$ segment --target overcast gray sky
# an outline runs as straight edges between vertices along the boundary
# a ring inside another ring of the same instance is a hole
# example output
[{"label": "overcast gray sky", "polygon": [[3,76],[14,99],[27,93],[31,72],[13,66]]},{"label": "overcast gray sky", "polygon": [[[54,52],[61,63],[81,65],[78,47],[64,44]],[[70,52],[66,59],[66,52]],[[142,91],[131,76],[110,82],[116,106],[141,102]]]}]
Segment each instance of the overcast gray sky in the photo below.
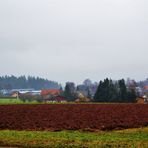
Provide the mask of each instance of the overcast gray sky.
[{"label": "overcast gray sky", "polygon": [[68,81],[73,81],[78,83],[82,82],[85,78],[89,78],[95,81],[109,77],[115,79],[131,77],[138,80],[148,78],[148,0],[0,0],[0,75],[29,75],[39,76],[58,81],[61,83]]}]

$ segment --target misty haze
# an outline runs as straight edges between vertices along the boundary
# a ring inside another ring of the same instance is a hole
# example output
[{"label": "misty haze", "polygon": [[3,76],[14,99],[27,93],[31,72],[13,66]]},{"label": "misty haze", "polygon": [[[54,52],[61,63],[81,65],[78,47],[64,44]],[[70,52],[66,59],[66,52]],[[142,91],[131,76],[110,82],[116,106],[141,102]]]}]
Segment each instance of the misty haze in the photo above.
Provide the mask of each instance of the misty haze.
[{"label": "misty haze", "polygon": [[0,63],[0,71],[1,75],[14,75],[18,76],[23,75],[30,75],[43,77],[64,83],[70,80],[80,84],[85,78],[89,78],[94,81],[98,81],[107,77],[115,79],[131,77],[138,80],[147,78],[147,66],[148,60],[147,56],[148,52],[148,44],[147,40],[148,36],[148,12],[147,8],[148,2],[145,0],[111,0],[105,0],[101,1],[95,0],[77,0],[73,1],[65,0],[62,1],[58,0],[43,0],[45,1],[37,0],[0,0],[0,50],[1,54]]}]

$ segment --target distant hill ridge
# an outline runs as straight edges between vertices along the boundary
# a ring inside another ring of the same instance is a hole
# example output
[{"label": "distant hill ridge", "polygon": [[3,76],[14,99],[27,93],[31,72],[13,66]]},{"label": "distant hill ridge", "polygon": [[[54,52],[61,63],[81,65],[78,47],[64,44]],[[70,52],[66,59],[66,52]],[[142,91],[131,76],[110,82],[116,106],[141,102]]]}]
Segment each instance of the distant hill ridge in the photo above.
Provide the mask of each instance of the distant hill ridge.
[{"label": "distant hill ridge", "polygon": [[60,88],[60,84],[58,84],[58,82],[48,80],[43,78],[31,76],[25,77],[27,76],[21,76],[17,77],[12,75],[10,76],[0,76],[0,90],[5,89],[12,89],[27,88],[25,89],[29,88],[33,88],[37,90],[40,89],[58,89]]}]

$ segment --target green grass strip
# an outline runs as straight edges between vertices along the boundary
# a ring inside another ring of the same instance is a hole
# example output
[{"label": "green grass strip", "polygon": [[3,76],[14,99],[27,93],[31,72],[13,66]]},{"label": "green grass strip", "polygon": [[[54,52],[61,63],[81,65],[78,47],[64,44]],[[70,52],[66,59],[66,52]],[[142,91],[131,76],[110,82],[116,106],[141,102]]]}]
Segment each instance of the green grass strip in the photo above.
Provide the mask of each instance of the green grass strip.
[{"label": "green grass strip", "polygon": [[103,147],[131,147],[135,148],[142,147],[147,148],[148,144],[148,128],[141,128],[137,129],[133,129],[117,131],[107,132],[92,132],[68,131],[55,132],[41,131],[14,131],[4,130],[0,131],[0,146],[15,147],[44,147],[59,148],[84,147],[92,148]]}]

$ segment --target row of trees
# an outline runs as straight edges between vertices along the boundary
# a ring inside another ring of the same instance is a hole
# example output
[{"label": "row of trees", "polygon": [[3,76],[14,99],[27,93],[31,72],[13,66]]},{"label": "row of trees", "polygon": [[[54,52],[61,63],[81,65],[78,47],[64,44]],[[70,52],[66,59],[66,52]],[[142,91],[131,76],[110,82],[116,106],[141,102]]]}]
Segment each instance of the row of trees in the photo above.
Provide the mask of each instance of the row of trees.
[{"label": "row of trees", "polygon": [[[76,93],[79,92],[83,92],[87,98],[94,98],[92,99],[96,102],[135,102],[137,95],[136,91],[135,84],[133,86],[133,83],[127,85],[125,82],[125,80],[123,79],[116,81],[114,81],[110,79],[106,78],[104,81],[100,81],[100,83],[99,84],[95,83],[96,84],[88,83],[89,81],[87,80],[88,81],[84,81],[83,85],[79,85],[76,87],[74,83],[70,82],[66,83],[65,89],[64,91],[64,95],[68,100],[69,101],[74,101],[77,97]],[[88,82],[86,83],[84,82]]]},{"label": "row of trees", "polygon": [[125,83],[125,80],[123,79],[116,81],[112,81],[110,78],[110,81],[107,77],[104,81],[100,81],[98,88],[94,96],[94,101],[99,102],[134,102],[137,96],[136,92],[134,87],[129,87],[129,86],[127,87]]},{"label": "row of trees", "polygon": [[67,82],[63,93],[64,97],[66,97],[68,101],[73,101],[78,98],[79,95],[82,94],[87,98],[93,98],[94,95],[97,89],[98,85],[98,83],[97,82],[93,83],[88,79],[87,79],[83,82],[84,83],[76,86],[73,82]]},{"label": "row of trees", "polygon": [[60,88],[60,86],[57,82],[46,80],[48,79],[45,79],[37,77],[27,76],[29,77],[22,76],[18,77],[12,76],[2,76],[4,77],[0,77],[0,90],[5,89],[9,90],[10,89],[17,89],[24,88],[22,89],[27,88],[33,88],[37,90],[40,89],[48,89],[52,88],[53,90],[53,88],[58,89]]}]

